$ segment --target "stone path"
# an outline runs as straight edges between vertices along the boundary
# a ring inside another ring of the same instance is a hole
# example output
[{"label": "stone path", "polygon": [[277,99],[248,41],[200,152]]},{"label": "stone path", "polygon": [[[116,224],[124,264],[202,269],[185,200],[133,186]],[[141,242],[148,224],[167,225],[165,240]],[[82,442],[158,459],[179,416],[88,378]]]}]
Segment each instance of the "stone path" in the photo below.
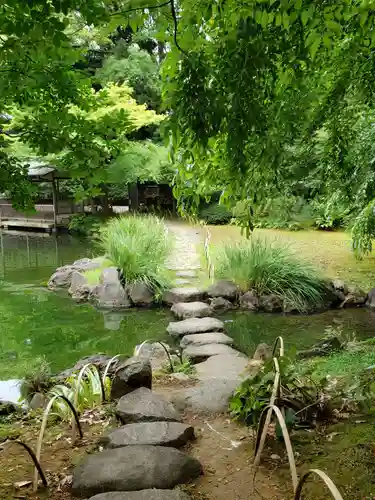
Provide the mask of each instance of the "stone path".
[{"label": "stone path", "polygon": [[169,221],[165,223],[168,230],[174,238],[174,249],[172,255],[167,264],[169,269],[176,271],[177,278],[184,280],[184,283],[178,283],[181,285],[188,284],[197,275],[193,272],[201,268],[200,256],[198,247],[204,243],[199,229],[183,223],[171,222]]}]

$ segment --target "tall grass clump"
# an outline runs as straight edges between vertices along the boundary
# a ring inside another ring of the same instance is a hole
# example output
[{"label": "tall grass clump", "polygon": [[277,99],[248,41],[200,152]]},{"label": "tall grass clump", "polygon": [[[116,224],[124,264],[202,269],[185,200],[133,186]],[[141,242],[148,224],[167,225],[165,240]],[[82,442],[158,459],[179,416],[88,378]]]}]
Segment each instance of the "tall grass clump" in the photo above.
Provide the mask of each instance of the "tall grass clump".
[{"label": "tall grass clump", "polygon": [[170,285],[165,263],[171,249],[171,242],[162,221],[156,217],[150,216],[125,216],[112,219],[101,229],[99,240],[100,244],[107,258],[122,271],[123,277],[128,286],[140,282],[145,284],[157,295]]},{"label": "tall grass clump", "polygon": [[259,295],[265,295],[274,294],[282,298],[302,312],[306,311],[311,305],[318,304],[322,298],[325,288],[323,279],[312,265],[298,258],[287,246],[253,237],[245,242],[226,245],[219,251],[215,268],[215,274],[219,277],[230,279],[240,286],[243,291],[252,289]]}]

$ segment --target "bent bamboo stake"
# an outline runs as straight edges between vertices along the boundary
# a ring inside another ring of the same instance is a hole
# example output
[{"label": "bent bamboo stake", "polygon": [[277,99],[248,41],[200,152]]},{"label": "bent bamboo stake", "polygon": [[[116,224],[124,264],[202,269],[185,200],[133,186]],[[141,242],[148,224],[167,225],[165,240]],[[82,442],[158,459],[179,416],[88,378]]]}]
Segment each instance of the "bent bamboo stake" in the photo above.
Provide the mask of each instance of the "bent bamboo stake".
[{"label": "bent bamboo stake", "polygon": [[268,405],[263,411],[261,415],[255,450],[257,463],[259,463],[261,453],[264,445],[258,437],[260,429],[263,428],[262,438],[265,430],[265,433],[267,433],[269,422],[267,426],[266,425],[269,414],[275,413],[279,422],[282,432],[287,452],[291,475],[293,487],[293,492],[296,492],[298,483],[298,479],[294,456],[289,434],[287,428],[284,418],[280,410],[277,406],[273,405]]},{"label": "bent bamboo stake", "polygon": [[[267,407],[268,409],[266,418],[263,424],[262,420],[262,416],[259,423],[257,435],[256,454],[254,460],[254,466],[258,466],[260,461],[260,457],[263,450],[267,434],[268,428],[270,424],[272,415],[272,407],[275,405],[276,397],[280,387],[280,371],[279,364],[277,358],[273,358],[276,374],[275,372],[275,376],[273,388],[270,400],[270,403]],[[260,431],[261,433],[260,439],[259,436]]]},{"label": "bent bamboo stake", "polygon": [[[74,396],[74,408],[77,408],[78,404],[78,400],[81,382],[84,375],[88,369],[94,368],[97,372],[100,383],[101,389],[101,404],[105,399],[105,390],[102,378],[101,379],[100,373],[97,367],[93,363],[85,364],[79,373],[76,385]],[[76,427],[75,423],[76,419],[73,419],[72,424],[72,439],[74,443],[76,433]]]},{"label": "bent bamboo stake", "polygon": [[[284,355],[284,344],[283,337],[279,336],[280,337],[277,337],[274,343],[272,353],[272,357],[283,357]],[[279,351],[279,356],[275,355],[278,344],[280,344]]]},{"label": "bent bamboo stake", "polygon": [[36,456],[33,450],[25,443],[21,441],[17,440],[7,440],[6,442],[1,445],[3,446],[7,444],[17,444],[24,448],[28,453],[31,458],[40,477],[42,481],[44,487],[48,487],[47,479],[46,478],[39,461]]},{"label": "bent bamboo stake", "polygon": [[302,476],[298,483],[295,493],[294,500],[301,500],[301,493],[304,485],[307,481],[308,477],[314,474],[318,475],[322,479],[332,495],[335,500],[344,500],[337,488],[333,482],[329,477],[329,476],[322,471],[318,469],[311,469]]},{"label": "bent bamboo stake", "polygon": [[[47,419],[53,404],[56,399],[63,399],[68,405],[73,414],[81,439],[83,436],[82,429],[79,420],[78,415],[73,404],[69,400],[69,399],[62,395],[57,395],[52,397],[47,406],[44,412],[42,422],[38,439],[37,444],[36,453],[35,455],[38,462],[40,462],[40,458],[43,438],[46,426],[47,426]],[[33,492],[37,491],[38,483],[38,473],[39,471],[37,467],[35,467],[33,483]]]}]

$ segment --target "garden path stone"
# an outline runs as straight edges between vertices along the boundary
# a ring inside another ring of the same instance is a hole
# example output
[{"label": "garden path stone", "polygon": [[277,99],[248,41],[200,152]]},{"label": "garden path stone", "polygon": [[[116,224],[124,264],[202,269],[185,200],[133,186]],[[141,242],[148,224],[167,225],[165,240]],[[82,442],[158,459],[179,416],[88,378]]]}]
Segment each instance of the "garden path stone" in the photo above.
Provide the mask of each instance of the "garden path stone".
[{"label": "garden path stone", "polygon": [[195,346],[200,346],[210,344],[221,344],[232,345],[234,342],[232,338],[221,332],[209,332],[205,333],[186,335],[181,339],[180,346],[181,348],[185,348],[190,345]]},{"label": "garden path stone", "polygon": [[211,313],[211,309],[209,305],[203,302],[191,302],[187,303],[177,303],[172,306],[171,311],[178,319],[196,318],[205,317],[209,316]]},{"label": "garden path stone", "polygon": [[183,271],[178,271],[176,272],[176,276],[182,278],[196,278],[197,276],[197,275],[196,271],[192,270],[181,270]]},{"label": "garden path stone", "polygon": [[188,288],[173,288],[164,293],[163,298],[163,302],[169,305],[172,305],[177,303],[201,301],[205,299],[206,295],[205,291],[195,287],[190,287]]},{"label": "garden path stone", "polygon": [[241,381],[244,375],[248,362],[247,357],[240,353],[235,354],[221,354],[212,356],[203,362],[195,365],[196,375],[199,380],[205,380],[218,378],[223,379]]},{"label": "garden path stone", "polygon": [[157,395],[147,388],[142,387],[120,398],[116,408],[116,413],[119,418],[124,424],[142,422],[169,421],[181,421],[181,416],[171,404],[161,396]]},{"label": "garden path stone", "polygon": [[190,497],[184,492],[179,489],[168,490],[152,489],[147,489],[145,490],[136,491],[128,492],[118,492],[102,493],[90,498],[89,500],[189,500]]},{"label": "garden path stone", "polygon": [[212,344],[200,345],[190,345],[185,348],[183,352],[184,356],[190,358],[193,362],[202,361],[212,356],[219,355],[235,355],[239,352],[234,349],[228,345],[224,344]]},{"label": "garden path stone", "polygon": [[167,262],[167,268],[178,271],[191,271],[200,268],[200,255],[196,248],[203,243],[201,232],[199,230],[184,223],[178,222],[166,222],[165,224],[167,229],[174,239],[174,246],[172,254]]},{"label": "garden path stone", "polygon": [[179,448],[183,446],[189,441],[194,439],[194,428],[179,422],[145,422],[129,424],[114,430],[101,438],[99,442],[107,448],[117,448],[130,445],[150,445],[169,446]]},{"label": "garden path stone", "polygon": [[224,323],[218,319],[207,317],[203,318],[190,318],[182,321],[169,323],[167,328],[167,332],[172,336],[177,337],[192,334],[222,331],[224,330]]},{"label": "garden path stone", "polygon": [[117,369],[111,387],[111,399],[117,399],[140,387],[145,387],[151,389],[152,385],[152,369],[150,360],[145,357],[135,356],[122,363]]},{"label": "garden path stone", "polygon": [[187,279],[181,279],[179,278],[174,280],[174,284],[178,286],[191,285],[191,281]]},{"label": "garden path stone", "polygon": [[88,497],[100,493],[119,491],[134,491],[152,488],[163,489],[168,489],[187,482],[199,476],[201,472],[201,466],[198,460],[185,454],[174,448],[158,446],[127,446],[122,448],[107,450],[97,454],[87,456],[79,466],[75,468],[73,475],[72,494],[79,497]]}]

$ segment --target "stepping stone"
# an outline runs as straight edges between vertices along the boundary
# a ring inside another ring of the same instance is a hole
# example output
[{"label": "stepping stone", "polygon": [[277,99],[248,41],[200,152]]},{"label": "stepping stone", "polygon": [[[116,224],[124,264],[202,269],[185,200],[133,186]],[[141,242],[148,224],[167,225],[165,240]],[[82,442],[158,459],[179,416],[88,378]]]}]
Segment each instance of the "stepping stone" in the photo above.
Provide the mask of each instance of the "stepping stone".
[{"label": "stepping stone", "polygon": [[164,421],[181,421],[181,416],[171,404],[163,398],[144,387],[142,387],[120,398],[116,407],[116,414],[124,424],[130,423]]},{"label": "stepping stone", "polygon": [[115,492],[103,493],[90,498],[90,500],[190,500],[190,497],[185,493],[179,489],[170,490],[149,489],[145,490],[136,491],[128,492]]},{"label": "stepping stone", "polygon": [[241,380],[230,380],[221,378],[202,381],[197,385],[193,387],[184,389],[175,394],[172,399],[173,403],[183,411],[187,409],[191,410],[196,413],[227,413],[229,401],[234,392],[241,382]]},{"label": "stepping stone", "polygon": [[176,276],[180,277],[181,278],[196,278],[197,276],[196,272],[193,270],[181,270],[176,272]]},{"label": "stepping stone", "polygon": [[135,491],[153,488],[162,489],[169,489],[179,484],[183,484],[201,475],[201,465],[198,460],[185,454],[174,448],[159,446],[128,446],[106,451],[93,455],[87,456],[79,466],[73,471],[72,495],[85,498],[101,493],[120,491]]},{"label": "stepping stone", "polygon": [[[228,345],[222,344],[210,344],[202,345],[189,345],[184,349],[183,354],[189,358],[194,361],[202,361],[212,356],[223,355],[233,355],[235,356],[240,353]],[[225,371],[225,366],[223,368]]]},{"label": "stepping stone", "polygon": [[232,354],[223,354],[212,356],[203,362],[195,365],[196,375],[199,380],[223,379],[230,380],[236,380],[239,384],[245,375],[246,368],[249,362],[248,358],[244,355],[238,352],[236,355]]},{"label": "stepping stone", "polygon": [[163,296],[163,300],[166,304],[171,305],[181,302],[189,302],[200,301],[204,299],[207,295],[205,291],[194,287],[187,288],[173,288],[166,292]]},{"label": "stepping stone", "polygon": [[172,336],[177,337],[192,334],[211,332],[224,331],[224,322],[214,318],[206,317],[204,318],[190,318],[182,321],[169,323],[167,328],[167,332]]},{"label": "stepping stone", "polygon": [[197,318],[208,317],[211,313],[211,309],[209,305],[203,302],[189,302],[187,303],[177,303],[172,306],[171,311],[178,319]]},{"label": "stepping stone", "polygon": [[117,448],[130,445],[150,445],[169,446],[177,448],[184,446],[189,441],[194,439],[194,428],[179,422],[143,422],[126,425],[111,432],[100,439],[100,443],[107,448]]},{"label": "stepping stone", "polygon": [[175,285],[181,286],[191,284],[191,281],[186,279],[175,279],[174,281]]},{"label": "stepping stone", "polygon": [[234,342],[232,338],[228,336],[221,332],[210,332],[206,333],[194,334],[189,335],[185,335],[182,339],[180,343],[180,348],[185,348],[190,345],[196,346],[200,346],[210,344],[221,344],[232,345]]}]

